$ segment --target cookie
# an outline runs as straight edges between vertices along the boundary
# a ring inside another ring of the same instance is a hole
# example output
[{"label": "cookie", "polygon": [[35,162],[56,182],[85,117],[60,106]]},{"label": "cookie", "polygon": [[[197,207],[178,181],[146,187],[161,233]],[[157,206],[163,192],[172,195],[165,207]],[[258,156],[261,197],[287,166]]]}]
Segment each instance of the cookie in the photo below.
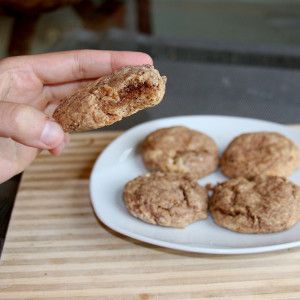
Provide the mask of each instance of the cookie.
[{"label": "cookie", "polygon": [[300,218],[300,193],[299,187],[294,184],[283,177],[273,176],[259,176],[249,179],[240,177],[231,179],[226,182],[219,184],[214,188],[214,192],[210,200],[209,207],[214,220],[217,224],[230,230],[242,233],[264,233],[279,232],[291,228]]},{"label": "cookie", "polygon": [[166,174],[159,172],[154,172],[136,178],[127,183],[124,189],[124,201],[128,210],[133,216],[142,220],[148,223],[165,226],[182,228],[198,220],[207,219],[207,205],[208,199],[207,192],[203,187],[199,186],[197,182],[173,173]]},{"label": "cookie", "polygon": [[221,172],[228,177],[251,177],[259,175],[289,176],[299,165],[299,160],[300,156],[298,147],[290,140],[286,137],[278,133],[272,132],[256,132],[243,134],[235,138],[229,145],[222,156],[220,162]]},{"label": "cookie", "polygon": [[160,76],[159,72],[150,65],[143,65],[141,66],[127,66],[122,68],[110,75],[104,76],[80,89],[73,94],[63,99],[53,114],[53,118],[61,125],[65,132],[81,131],[86,130],[100,128],[104,126],[110,125],[145,108],[157,105],[163,98],[165,92],[166,76]]},{"label": "cookie", "polygon": [[166,172],[172,172],[190,176],[197,179],[205,176],[215,171],[218,165],[218,151],[216,143],[207,135],[198,131],[181,126],[174,126],[176,127],[165,128],[157,130],[147,136],[140,146],[140,150],[145,166],[150,170],[154,170]]}]

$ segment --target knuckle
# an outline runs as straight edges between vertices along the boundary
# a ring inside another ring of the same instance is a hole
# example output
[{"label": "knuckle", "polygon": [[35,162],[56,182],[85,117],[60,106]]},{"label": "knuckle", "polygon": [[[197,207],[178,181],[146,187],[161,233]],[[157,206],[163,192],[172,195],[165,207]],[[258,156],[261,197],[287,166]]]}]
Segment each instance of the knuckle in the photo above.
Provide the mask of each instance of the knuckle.
[{"label": "knuckle", "polygon": [[23,129],[24,123],[24,119],[25,119],[29,109],[27,106],[19,104],[20,105],[16,104],[17,105],[12,105],[8,114],[10,121],[14,126],[16,131],[19,131]]},{"label": "knuckle", "polygon": [[87,71],[86,73],[86,68],[83,60],[81,52],[75,52],[73,56],[74,64],[74,76],[79,79],[84,78],[85,78]]},{"label": "knuckle", "polygon": [[0,101],[0,118],[1,122],[0,135],[4,137],[8,137],[13,138],[18,136],[23,133],[24,133],[24,129],[23,126],[25,122],[24,121],[24,116],[26,113],[26,108],[24,109],[22,104],[3,102]]}]

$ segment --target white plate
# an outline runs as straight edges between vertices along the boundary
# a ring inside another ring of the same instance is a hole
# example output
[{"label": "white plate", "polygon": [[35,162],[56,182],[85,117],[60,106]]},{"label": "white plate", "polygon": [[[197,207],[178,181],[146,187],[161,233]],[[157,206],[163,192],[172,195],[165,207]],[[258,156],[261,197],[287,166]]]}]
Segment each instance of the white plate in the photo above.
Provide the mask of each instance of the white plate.
[{"label": "white plate", "polygon": [[[217,142],[220,153],[233,138],[241,133],[253,131],[275,131],[281,133],[290,138],[300,146],[300,135],[297,131],[275,123],[252,119],[220,116],[184,116],[161,119],[141,124],[127,131],[110,144],[102,153],[94,165],[90,181],[90,190],[92,202],[96,213],[100,220],[109,227],[118,232],[138,240],[157,245],[192,252],[222,254],[233,254],[254,253],[272,251],[300,246],[300,223],[287,231],[273,234],[239,234],[222,228],[216,225],[210,217],[204,221],[200,221],[190,225],[184,229],[167,228],[148,224],[131,216],[127,211],[123,203],[122,196],[123,186],[130,180],[147,171],[142,162],[141,158],[136,151],[138,143],[143,140],[146,135],[159,128],[178,125],[183,125],[207,133]],[[219,171],[200,180],[200,184],[221,182],[226,179]],[[300,169],[289,178],[300,185]]]}]

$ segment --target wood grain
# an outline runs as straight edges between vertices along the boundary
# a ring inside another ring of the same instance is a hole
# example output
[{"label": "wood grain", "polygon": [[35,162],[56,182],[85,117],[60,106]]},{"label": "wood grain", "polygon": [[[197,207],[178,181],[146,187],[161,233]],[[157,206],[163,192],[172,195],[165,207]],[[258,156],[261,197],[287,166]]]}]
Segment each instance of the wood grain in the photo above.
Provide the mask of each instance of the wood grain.
[{"label": "wood grain", "polygon": [[90,203],[88,187],[88,179],[93,164],[98,155],[108,143],[118,136],[119,132],[73,134],[70,146],[61,157],[51,157],[44,152],[24,174],[14,208],[4,248],[0,269],[0,299],[7,299],[187,299],[300,299],[300,250],[296,249],[266,254],[228,256],[195,254],[166,249],[145,244],[120,235],[107,228],[98,221],[94,214]]}]

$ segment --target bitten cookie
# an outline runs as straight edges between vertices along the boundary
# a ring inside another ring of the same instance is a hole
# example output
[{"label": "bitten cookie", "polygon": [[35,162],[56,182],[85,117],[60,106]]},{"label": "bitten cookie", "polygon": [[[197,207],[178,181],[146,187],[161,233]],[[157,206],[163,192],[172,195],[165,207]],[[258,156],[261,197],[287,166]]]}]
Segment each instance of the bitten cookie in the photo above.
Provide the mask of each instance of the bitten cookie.
[{"label": "bitten cookie", "polygon": [[283,231],[293,226],[300,218],[300,193],[299,187],[282,177],[274,176],[259,176],[252,179],[241,178],[243,177],[231,179],[226,182],[219,184],[215,187],[214,192],[209,204],[211,213],[216,223],[221,226],[236,232],[247,233],[267,233]]},{"label": "bitten cookie", "polygon": [[218,163],[218,151],[216,143],[210,137],[203,133],[181,126],[177,126],[175,127],[165,128],[157,130],[147,136],[140,146],[140,150],[144,163],[148,169],[166,172],[172,172],[187,175],[197,179],[213,172],[217,169]]},{"label": "bitten cookie", "polygon": [[236,177],[240,176],[245,177],[252,177],[258,175],[265,175],[288,176],[299,166],[299,161],[300,157],[298,147],[290,140],[281,134],[273,132],[256,132],[243,134],[235,138],[229,145],[221,157],[220,164],[221,170],[223,174],[229,177]]},{"label": "bitten cookie", "polygon": [[104,76],[82,88],[64,99],[54,112],[53,117],[61,125],[65,132],[80,131],[99,128],[113,123],[133,114],[142,109],[156,105],[162,100],[165,92],[166,76],[160,76],[159,72],[150,65],[143,65],[141,66],[127,66],[122,68],[110,75]]},{"label": "bitten cookie", "polygon": [[197,182],[183,177],[177,174],[154,172],[136,178],[128,182],[124,189],[124,202],[129,212],[134,216],[148,223],[165,226],[182,228],[198,220],[207,219],[207,203],[208,199],[207,192],[203,187],[199,186]]}]

